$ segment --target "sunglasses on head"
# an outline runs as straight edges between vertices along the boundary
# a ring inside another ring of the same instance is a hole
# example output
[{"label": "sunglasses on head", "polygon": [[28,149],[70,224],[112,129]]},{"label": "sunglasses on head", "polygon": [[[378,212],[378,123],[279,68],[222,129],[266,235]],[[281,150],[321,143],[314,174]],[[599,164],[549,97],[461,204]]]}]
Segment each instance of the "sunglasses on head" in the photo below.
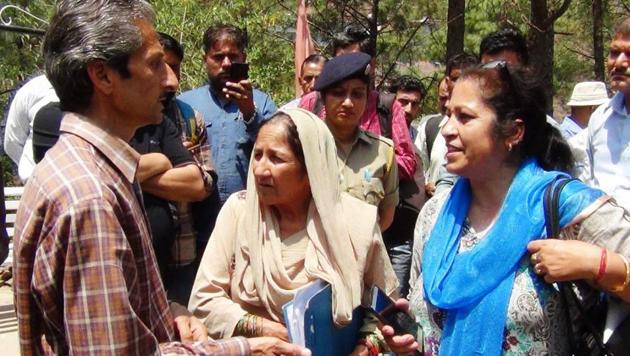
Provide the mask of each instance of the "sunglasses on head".
[{"label": "sunglasses on head", "polygon": [[503,70],[507,71],[507,62],[503,60],[494,60],[481,65],[482,70],[483,69],[496,69],[500,71],[504,71]]},{"label": "sunglasses on head", "polygon": [[491,61],[481,65],[480,68],[484,69],[488,69],[497,70],[501,79],[509,85],[510,90],[515,90],[511,74],[506,61],[502,60],[494,60],[496,61]]}]

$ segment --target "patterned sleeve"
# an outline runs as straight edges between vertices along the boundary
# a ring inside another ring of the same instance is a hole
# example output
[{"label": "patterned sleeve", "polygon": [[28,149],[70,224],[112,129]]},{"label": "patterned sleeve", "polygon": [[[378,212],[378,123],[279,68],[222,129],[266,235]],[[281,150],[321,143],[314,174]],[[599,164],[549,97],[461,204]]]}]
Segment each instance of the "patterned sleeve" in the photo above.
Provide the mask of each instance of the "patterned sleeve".
[{"label": "patterned sleeve", "polygon": [[189,149],[197,164],[201,168],[204,178],[204,183],[206,191],[210,192],[214,189],[215,173],[212,157],[212,153],[210,144],[210,140],[208,135],[203,116],[201,113],[195,110],[195,136],[197,139],[197,144]]},{"label": "patterned sleeve", "polygon": [[[106,349],[115,354],[155,354],[159,348],[156,337],[146,324],[142,322],[130,302],[130,290],[141,288],[141,282],[134,279],[138,276],[134,254],[116,213],[112,207],[99,199],[89,199],[69,208],[57,221],[48,235],[67,243],[64,251],[62,246],[42,244],[35,260],[33,276],[34,295],[39,297],[38,303],[45,319],[52,320],[64,320],[64,326],[59,325],[65,334],[70,353],[82,354],[97,353]],[[57,295],[54,290],[63,288],[63,301],[49,299]],[[170,312],[160,316],[164,321],[171,317]],[[52,251],[43,251],[48,246]]]},{"label": "patterned sleeve", "polygon": [[399,177],[406,179],[412,179],[416,169],[416,157],[414,151],[414,146],[406,122],[403,107],[395,100],[392,106],[392,136],[398,169]]},{"label": "patterned sleeve", "polygon": [[240,337],[236,337],[228,339],[216,341],[212,340],[204,342],[198,342],[191,344],[186,344],[175,342],[160,345],[160,354],[163,356],[188,355],[226,356],[243,356],[250,355],[250,348],[246,338]]},{"label": "patterned sleeve", "polygon": [[[44,318],[59,320],[58,315],[63,313],[64,331],[70,353],[81,354],[92,354],[104,350],[116,354],[127,355],[156,354],[160,352],[172,355],[207,354],[212,355],[249,355],[249,347],[246,339],[234,339],[186,344],[175,342],[158,343],[158,336],[140,318],[130,304],[130,290],[143,287],[135,278],[138,274],[131,247],[113,209],[101,200],[91,199],[70,208],[60,217],[50,236],[58,236],[59,241],[68,241],[64,254],[50,245],[51,251],[40,251],[34,265],[33,281]],[[63,303],[46,298],[56,295],[45,291],[52,288],[63,288]],[[170,311],[158,316],[166,323],[172,323]],[[59,275],[63,278],[62,284],[54,277]]]}]

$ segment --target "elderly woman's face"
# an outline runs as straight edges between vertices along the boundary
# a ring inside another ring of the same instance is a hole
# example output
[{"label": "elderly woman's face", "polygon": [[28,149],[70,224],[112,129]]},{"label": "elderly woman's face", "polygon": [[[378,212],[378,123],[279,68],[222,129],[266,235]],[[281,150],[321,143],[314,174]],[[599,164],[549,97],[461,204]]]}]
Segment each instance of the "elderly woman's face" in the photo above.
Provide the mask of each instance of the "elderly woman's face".
[{"label": "elderly woman's face", "polygon": [[368,93],[368,87],[366,83],[359,79],[348,79],[328,89],[325,96],[324,101],[326,112],[326,121],[331,125],[336,127],[350,129],[358,127],[360,119],[366,108]]},{"label": "elderly woman's face", "polygon": [[495,132],[496,114],[493,109],[482,100],[480,84],[474,79],[467,79],[456,82],[448,106],[449,118],[446,124],[442,127],[441,132],[445,139],[447,147],[446,162],[446,167],[449,172],[470,178],[481,178],[496,171],[505,160],[508,153],[506,146]]},{"label": "elderly woman's face", "polygon": [[268,206],[281,205],[290,205],[294,203],[301,203],[305,199],[310,198],[310,185],[305,169],[296,157],[287,140],[287,129],[282,123],[271,123],[262,127],[258,134],[253,151],[253,171],[257,190],[261,203]]}]

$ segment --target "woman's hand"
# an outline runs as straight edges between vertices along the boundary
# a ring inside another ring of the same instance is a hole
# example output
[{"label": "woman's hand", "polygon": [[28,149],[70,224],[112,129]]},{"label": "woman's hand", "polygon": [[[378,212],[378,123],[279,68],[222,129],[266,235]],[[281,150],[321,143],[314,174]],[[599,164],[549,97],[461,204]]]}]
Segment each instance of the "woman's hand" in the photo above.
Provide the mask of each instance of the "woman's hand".
[{"label": "woman's hand", "polygon": [[368,348],[364,345],[356,345],[355,349],[354,349],[350,355],[351,356],[369,356],[369,352]]},{"label": "woman's hand", "polygon": [[174,319],[175,329],[179,335],[181,342],[188,343],[199,341],[208,341],[208,336],[207,329],[200,320],[196,318],[182,305],[173,302],[169,305]]},{"label": "woman's hand", "polygon": [[262,335],[267,336],[274,337],[284,341],[288,341],[288,332],[286,327],[280,323],[267,319],[263,318],[262,329]]},{"label": "woman's hand", "polygon": [[528,245],[528,250],[531,254],[530,260],[534,268],[535,273],[544,277],[545,282],[552,283],[558,281],[566,281],[584,279],[593,280],[597,274],[599,270],[602,247],[576,240],[545,239],[532,241]]},{"label": "woman's hand", "polygon": [[[388,325],[380,325],[379,328],[389,348],[397,354],[412,354],[418,351],[419,347],[419,343],[416,340],[414,335],[407,334],[396,336],[393,328]],[[409,303],[406,299],[400,298],[395,303],[397,309],[405,312],[409,312]]]}]

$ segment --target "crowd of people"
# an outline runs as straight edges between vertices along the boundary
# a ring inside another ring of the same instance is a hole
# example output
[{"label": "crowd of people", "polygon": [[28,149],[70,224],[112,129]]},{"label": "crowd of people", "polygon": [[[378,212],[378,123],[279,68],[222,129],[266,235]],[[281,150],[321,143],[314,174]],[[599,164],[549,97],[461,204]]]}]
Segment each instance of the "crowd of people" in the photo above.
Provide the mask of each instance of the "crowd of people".
[{"label": "crowd of people", "polygon": [[[9,107],[4,145],[26,187],[15,222],[13,280],[21,354],[309,355],[309,349],[290,343],[283,308],[301,288],[319,279],[331,284],[332,320],[339,327],[362,320],[353,355],[374,356],[384,353],[436,355],[572,354],[573,323],[557,283],[581,280],[595,298],[604,298],[630,311],[630,280],[630,150],[630,17],[616,26],[608,55],[609,88],[602,82],[578,82],[568,103],[572,113],[560,121],[548,115],[544,89],[529,65],[526,41],[520,32],[510,27],[488,34],[481,43],[478,56],[464,52],[449,59],[437,88],[438,104],[434,114],[419,117],[428,91],[421,79],[402,75],[386,90],[374,90],[376,53],[366,32],[349,27],[333,39],[331,57],[317,53],[306,58],[299,72],[302,95],[278,108],[269,95],[257,89],[241,68],[247,61],[248,33],[234,25],[210,25],[201,37],[208,84],[179,93],[180,67],[185,58],[182,45],[167,33],[155,31],[153,7],[144,0],[59,1],[42,45],[45,71],[18,90]],[[370,312],[359,312],[373,286],[380,288],[419,325],[418,334],[403,334]],[[563,189],[554,196],[559,234],[550,236],[549,189],[560,181]]]}]

